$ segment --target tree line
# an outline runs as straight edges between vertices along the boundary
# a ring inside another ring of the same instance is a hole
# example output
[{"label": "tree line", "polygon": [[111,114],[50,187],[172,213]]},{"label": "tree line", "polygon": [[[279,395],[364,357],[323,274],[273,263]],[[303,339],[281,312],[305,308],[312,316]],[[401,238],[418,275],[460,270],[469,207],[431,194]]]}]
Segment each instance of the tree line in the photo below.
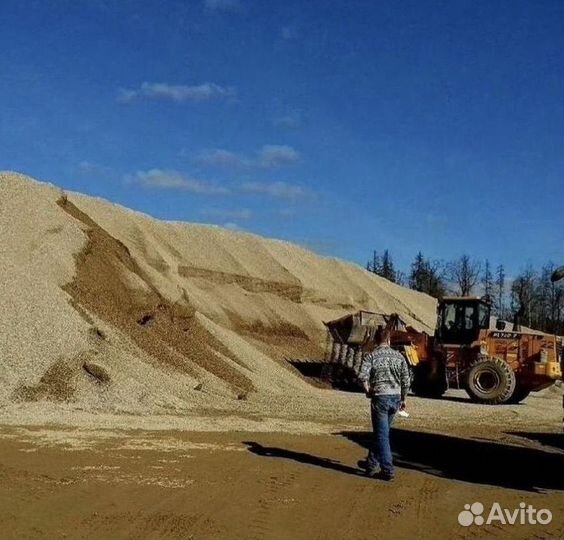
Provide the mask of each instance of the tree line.
[{"label": "tree line", "polygon": [[529,264],[516,277],[508,278],[503,264],[492,265],[489,260],[481,261],[464,254],[452,261],[433,260],[426,257],[420,252],[416,255],[407,272],[396,269],[390,252],[386,249],[380,254],[375,250],[366,265],[366,269],[393,282],[430,295],[436,298],[451,294],[462,296],[476,295],[490,297],[493,314],[502,319],[510,321],[518,319],[520,323],[531,328],[561,335],[564,334],[564,281],[557,283],[551,281],[551,276],[557,266],[551,261],[538,269]]}]

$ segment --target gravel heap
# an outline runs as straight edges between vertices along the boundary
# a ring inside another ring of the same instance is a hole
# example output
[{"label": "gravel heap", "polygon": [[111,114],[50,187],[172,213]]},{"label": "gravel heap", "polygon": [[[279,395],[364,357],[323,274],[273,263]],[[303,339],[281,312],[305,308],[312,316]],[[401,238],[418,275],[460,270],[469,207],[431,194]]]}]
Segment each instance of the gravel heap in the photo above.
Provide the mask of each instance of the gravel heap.
[{"label": "gravel heap", "polygon": [[325,336],[323,322],[359,309],[398,313],[416,328],[431,332],[435,321],[434,299],[391,283],[348,262],[322,257],[290,243],[212,226],[160,221],[100,199],[64,192],[55,186],[16,173],[0,173],[0,308],[0,360],[0,405],[48,402],[90,411],[137,414],[172,413],[195,408],[229,408],[241,401],[272,398],[276,403],[284,403],[284,397],[312,399],[323,391],[310,385],[287,360],[319,360],[323,355]]}]

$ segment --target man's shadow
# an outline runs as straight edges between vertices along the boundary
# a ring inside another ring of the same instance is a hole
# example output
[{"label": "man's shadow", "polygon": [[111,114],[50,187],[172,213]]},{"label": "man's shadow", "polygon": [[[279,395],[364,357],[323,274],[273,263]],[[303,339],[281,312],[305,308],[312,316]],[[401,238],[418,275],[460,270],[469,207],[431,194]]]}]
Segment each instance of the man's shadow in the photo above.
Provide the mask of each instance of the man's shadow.
[{"label": "man's shadow", "polygon": [[253,441],[243,441],[243,444],[247,445],[248,450],[252,453],[261,456],[288,459],[301,463],[315,466],[327,469],[331,469],[339,472],[356,476],[363,476],[363,472],[358,469],[343,464],[337,461],[328,458],[324,458],[309,454],[276,447],[270,447],[264,446],[257,442]]},{"label": "man's shadow", "polygon": [[[395,464],[401,468],[414,470],[435,476],[466,482],[530,491],[555,490],[564,490],[564,483],[561,477],[561,472],[564,467],[564,453],[554,452],[485,440],[469,439],[434,433],[426,433],[394,428],[391,435]],[[287,459],[356,476],[363,475],[360,470],[330,459],[282,448],[264,446],[256,442],[245,441],[249,451],[261,456]],[[372,443],[373,435],[369,432],[346,431],[333,434],[343,437],[365,449]]]},{"label": "man's shadow", "polygon": [[[394,462],[400,467],[419,471],[436,476],[467,482],[531,491],[554,490],[564,490],[564,482],[561,475],[564,465],[564,453],[488,440],[467,438],[450,435],[414,431],[392,427],[391,434],[392,447],[394,451]],[[373,435],[369,432],[343,431],[340,435],[364,448],[368,448],[372,443]]]}]

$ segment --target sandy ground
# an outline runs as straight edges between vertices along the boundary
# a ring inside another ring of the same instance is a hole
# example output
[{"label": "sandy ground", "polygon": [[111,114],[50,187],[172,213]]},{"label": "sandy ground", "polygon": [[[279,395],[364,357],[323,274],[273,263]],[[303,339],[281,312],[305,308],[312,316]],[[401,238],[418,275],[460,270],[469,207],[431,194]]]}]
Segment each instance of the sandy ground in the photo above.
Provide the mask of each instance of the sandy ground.
[{"label": "sandy ground", "polygon": [[[327,418],[275,419],[264,425],[250,413],[227,418],[220,414],[194,416],[180,419],[176,429],[160,429],[156,418],[145,430],[114,426],[105,430],[103,418],[92,428],[55,425],[3,425],[0,432],[0,516],[3,538],[151,539],[310,538],[562,538],[564,517],[564,481],[560,478],[564,459],[560,429],[561,403],[555,392],[531,396],[523,405],[508,407],[484,407],[470,404],[460,392],[451,392],[446,400],[410,399],[411,418],[397,421],[393,436],[398,478],[391,484],[359,477],[355,462],[364,455],[370,436],[364,401],[352,394],[338,396],[359,408],[358,414],[332,422]],[[495,501],[512,510],[522,502],[552,511],[552,524],[459,526],[457,518],[465,504],[480,502],[488,509]]]}]

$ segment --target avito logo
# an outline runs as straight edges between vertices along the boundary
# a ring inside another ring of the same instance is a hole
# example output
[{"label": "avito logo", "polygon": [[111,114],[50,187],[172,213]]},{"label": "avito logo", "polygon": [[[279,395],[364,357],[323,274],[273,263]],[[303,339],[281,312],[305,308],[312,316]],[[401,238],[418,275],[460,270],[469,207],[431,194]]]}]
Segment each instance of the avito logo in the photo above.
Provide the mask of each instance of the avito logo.
[{"label": "avito logo", "polygon": [[552,520],[552,512],[547,509],[536,509],[532,505],[521,502],[518,508],[510,509],[504,508],[497,502],[493,503],[486,517],[484,517],[484,505],[478,501],[471,504],[464,504],[464,510],[459,513],[458,517],[458,521],[461,526],[467,527],[473,525],[479,526],[496,522],[505,525],[528,524],[533,524],[548,525]]}]

